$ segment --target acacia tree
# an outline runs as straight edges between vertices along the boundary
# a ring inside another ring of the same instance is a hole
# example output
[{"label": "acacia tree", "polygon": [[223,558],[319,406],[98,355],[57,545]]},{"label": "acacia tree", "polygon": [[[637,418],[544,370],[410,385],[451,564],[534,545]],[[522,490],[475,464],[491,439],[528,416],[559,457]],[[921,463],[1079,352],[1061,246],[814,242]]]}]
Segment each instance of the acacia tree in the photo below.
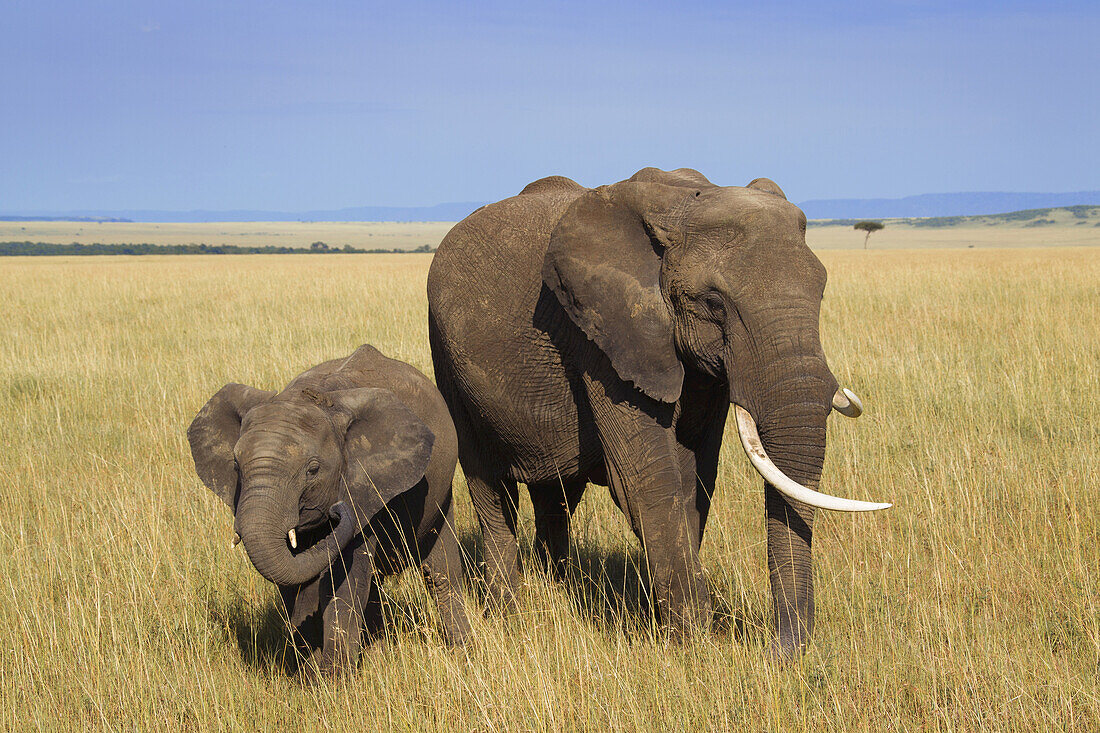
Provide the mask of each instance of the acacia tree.
[{"label": "acacia tree", "polygon": [[864,220],[858,222],[854,225],[854,229],[866,232],[864,247],[866,250],[868,247],[868,242],[871,234],[884,228],[885,226],[882,222],[870,220]]}]

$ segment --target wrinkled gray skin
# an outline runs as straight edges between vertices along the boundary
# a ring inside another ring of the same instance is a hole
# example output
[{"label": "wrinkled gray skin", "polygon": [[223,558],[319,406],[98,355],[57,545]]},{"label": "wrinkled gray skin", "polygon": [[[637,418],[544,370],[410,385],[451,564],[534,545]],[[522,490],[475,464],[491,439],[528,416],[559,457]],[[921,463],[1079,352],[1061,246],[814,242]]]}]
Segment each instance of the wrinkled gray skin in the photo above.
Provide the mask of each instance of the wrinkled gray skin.
[{"label": "wrinkled gray skin", "polygon": [[[348,357],[326,362],[299,375],[278,395],[239,384],[227,384],[204,406],[187,431],[198,475],[235,513],[235,527],[256,570],[278,586],[300,648],[326,673],[354,664],[366,636],[377,634],[381,620],[378,581],[413,564],[418,564],[441,615],[444,638],[450,643],[462,643],[469,629],[461,595],[462,561],[452,519],[452,481],[457,461],[457,437],[445,403],[431,382],[413,367],[385,356],[367,344]],[[291,549],[287,533],[295,529],[298,549]]]},{"label": "wrinkled gray skin", "polygon": [[[805,243],[806,217],[771,180],[757,179],[745,187],[717,187],[695,170],[662,171],[648,167],[623,182],[590,190],[557,175],[531,183],[517,196],[483,207],[455,226],[439,246],[428,278],[429,328],[436,378],[458,427],[461,459],[484,536],[490,594],[507,609],[517,586],[519,569],[515,536],[516,483],[527,483],[536,512],[536,545],[540,557],[558,571],[567,555],[567,522],[587,482],[606,485],[644,545],[659,623],[677,635],[710,624],[710,600],[699,558],[727,412],[732,401],[752,413],[769,456],[788,477],[815,489],[825,454],[826,422],[836,385],[819,342],[818,323],[827,272]],[[777,637],[773,651],[782,658],[797,655],[810,638],[814,611],[811,566],[812,508],[791,501],[764,484],[768,555]]]}]

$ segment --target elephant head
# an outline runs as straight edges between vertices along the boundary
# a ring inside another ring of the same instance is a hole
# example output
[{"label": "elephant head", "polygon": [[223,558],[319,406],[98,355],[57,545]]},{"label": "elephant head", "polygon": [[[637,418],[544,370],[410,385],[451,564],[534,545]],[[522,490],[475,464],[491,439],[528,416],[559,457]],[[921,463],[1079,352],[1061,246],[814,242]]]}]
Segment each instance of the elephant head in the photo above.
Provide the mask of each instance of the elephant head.
[{"label": "elephant head", "polygon": [[[277,395],[240,384],[228,384],[208,401],[187,430],[198,477],[234,511],[236,531],[256,569],[266,578],[281,585],[305,584],[326,570],[349,543],[389,501],[420,482],[430,459],[434,436],[430,429],[387,389],[361,388],[321,393],[309,389]],[[308,547],[299,547],[299,538],[319,538]]]},{"label": "elephant head", "polygon": [[[744,448],[753,464],[775,488],[800,502],[829,509],[860,511],[889,506],[831,498],[803,486],[817,483],[824,454],[826,416],[832,407],[853,418],[863,410],[856,396],[839,385],[829,369],[819,341],[819,312],[826,282],[826,270],[805,243],[806,218],[773,181],[758,178],[745,187],[718,187],[692,169],[664,172],[646,168],[627,181],[589,191],[574,202],[555,227],[544,264],[543,278],[569,315],[607,356],[618,375],[655,400],[671,403],[678,401],[688,367],[727,383]],[[772,458],[789,468],[785,474]]]}]

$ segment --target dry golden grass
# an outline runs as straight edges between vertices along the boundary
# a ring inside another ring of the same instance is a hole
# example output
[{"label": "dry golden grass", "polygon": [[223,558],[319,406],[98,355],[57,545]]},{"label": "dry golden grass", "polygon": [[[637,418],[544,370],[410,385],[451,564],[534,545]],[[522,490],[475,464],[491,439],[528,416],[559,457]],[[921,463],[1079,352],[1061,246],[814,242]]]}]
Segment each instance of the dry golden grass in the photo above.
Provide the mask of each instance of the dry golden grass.
[{"label": "dry golden grass", "polygon": [[[913,226],[886,219],[884,229],[870,235],[869,250],[880,250],[942,248],[978,248],[976,249],[1063,246],[1100,246],[1100,228],[1091,220],[1086,221],[1084,226],[1077,226],[1075,222],[1058,220],[1052,225],[1030,228],[1021,224],[965,225],[938,228]],[[811,226],[807,232],[807,243],[816,250],[827,249],[862,249],[864,244],[865,233],[850,226]]]},{"label": "dry golden grass", "polygon": [[[1100,730],[1100,511],[1094,494],[1100,479],[1100,249],[1083,249],[823,252],[831,276],[823,314],[825,345],[838,376],[862,396],[869,410],[858,422],[833,418],[823,485],[839,495],[896,501],[895,509],[869,516],[827,515],[818,521],[816,567],[818,622],[814,643],[801,663],[777,669],[766,662],[768,600],[760,485],[729,435],[703,557],[719,610],[713,636],[682,647],[654,639],[635,572],[639,549],[603,490],[592,488],[575,518],[573,580],[553,585],[531,570],[518,616],[481,620],[476,587],[470,593],[475,635],[465,650],[444,650],[422,585],[407,578],[387,585],[388,637],[366,655],[356,673],[313,687],[285,675],[288,652],[273,590],[229,544],[230,514],[195,478],[183,432],[196,410],[226,381],[278,388],[303,368],[367,342],[430,373],[423,290],[429,256],[11,258],[0,260],[0,297],[5,305],[0,356],[0,465],[4,478],[0,509],[0,728],[10,729],[363,730]],[[476,531],[463,480],[457,479],[459,521],[475,556]],[[527,553],[532,535],[528,505],[521,534]]]},{"label": "dry golden grass", "polygon": [[27,241],[57,244],[139,244],[182,245],[195,244],[243,246],[308,247],[314,242],[321,241],[333,248],[341,248],[347,245],[362,249],[414,249],[423,245],[437,246],[454,222],[247,222],[169,223],[32,221],[28,222],[0,221],[0,241]]}]

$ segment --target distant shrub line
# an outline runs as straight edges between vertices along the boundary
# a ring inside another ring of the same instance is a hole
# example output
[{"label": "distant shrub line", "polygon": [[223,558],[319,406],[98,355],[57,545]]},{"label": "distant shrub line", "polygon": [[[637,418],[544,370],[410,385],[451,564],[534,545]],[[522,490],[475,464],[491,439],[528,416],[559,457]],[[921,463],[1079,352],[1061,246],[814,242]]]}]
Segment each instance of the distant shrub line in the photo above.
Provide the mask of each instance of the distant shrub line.
[{"label": "distant shrub line", "polygon": [[[1077,219],[1086,219],[1100,212],[1100,207],[1093,205],[1077,205],[1065,207],[1057,207],[1023,210],[1009,213],[963,216],[923,217],[883,217],[895,224],[903,224],[918,227],[928,227],[935,228],[956,226],[970,222],[991,224],[1040,219],[1041,221],[1024,226],[1042,226],[1057,223],[1053,220],[1039,218],[1049,216],[1053,211],[1066,210]],[[850,227],[862,221],[857,219],[833,219],[810,221],[809,226],[814,227],[839,226]]]},{"label": "distant shrub line", "polygon": [[146,243],[136,244],[81,244],[77,243],[63,244],[23,241],[0,242],[0,256],[123,255],[247,254],[289,254],[344,253],[367,254],[418,253],[434,252],[435,248],[426,244],[410,250],[400,249],[363,249],[346,245],[340,248],[328,246],[318,242],[307,248],[267,246],[208,245],[204,244],[168,245]]}]

